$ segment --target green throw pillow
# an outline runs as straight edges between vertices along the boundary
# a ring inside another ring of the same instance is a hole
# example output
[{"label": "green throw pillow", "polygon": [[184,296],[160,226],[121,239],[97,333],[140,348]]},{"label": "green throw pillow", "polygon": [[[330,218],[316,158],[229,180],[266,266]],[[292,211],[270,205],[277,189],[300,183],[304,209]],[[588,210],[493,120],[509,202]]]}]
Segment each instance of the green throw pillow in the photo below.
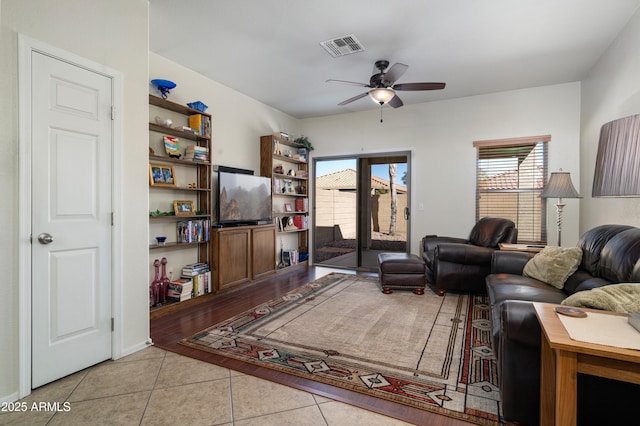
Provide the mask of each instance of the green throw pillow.
[{"label": "green throw pillow", "polygon": [[552,246],[547,246],[526,263],[523,272],[524,276],[533,278],[551,285],[559,289],[562,289],[566,280],[577,270],[582,258],[582,249],[578,247],[567,248]]},{"label": "green throw pillow", "polygon": [[563,300],[561,304],[571,306],[597,309],[609,311],[627,313],[631,312],[640,313],[640,283],[622,283],[608,285],[601,287],[577,292]]}]

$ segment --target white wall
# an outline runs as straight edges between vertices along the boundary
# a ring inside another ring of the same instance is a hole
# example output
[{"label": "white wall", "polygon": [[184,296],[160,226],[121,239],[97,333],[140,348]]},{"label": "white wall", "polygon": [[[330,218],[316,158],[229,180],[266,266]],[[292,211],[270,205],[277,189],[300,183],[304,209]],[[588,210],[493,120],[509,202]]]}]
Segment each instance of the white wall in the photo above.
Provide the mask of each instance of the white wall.
[{"label": "white wall", "polygon": [[[149,58],[149,79],[161,78],[173,81],[178,86],[170,92],[168,99],[174,102],[183,103],[200,100],[210,107],[205,111],[212,115],[212,164],[221,165],[254,170],[258,175],[260,167],[260,136],[272,134],[277,131],[289,132],[291,135],[296,134],[298,120],[199,74],[150,51]],[[279,251],[281,241],[284,248],[297,248],[297,238],[295,234],[278,235],[277,246]],[[173,265],[184,263],[182,258],[174,257]],[[150,85],[149,90],[152,94],[158,94],[154,87]],[[149,259],[149,270],[151,270],[153,259]],[[152,254],[157,258],[157,252]],[[150,235],[151,240],[155,237]]]},{"label": "white wall", "polygon": [[122,195],[123,217],[124,248],[122,255],[122,284],[126,295],[122,302],[123,337],[119,344],[124,354],[143,346],[149,335],[148,292],[148,274],[146,268],[140,268],[147,262],[147,198],[148,184],[147,165],[148,109],[147,105],[148,57],[148,0],[87,1],[83,0],[3,0],[0,6],[0,76],[0,126],[3,136],[0,140],[0,173],[3,201],[0,205],[0,266],[3,280],[0,302],[0,400],[16,398],[18,390],[18,285],[17,254],[18,240],[17,227],[19,214],[30,214],[18,211],[18,146],[17,39],[19,33],[117,70],[123,74],[123,137],[122,180],[125,184]]},{"label": "white wall", "polygon": [[603,124],[616,119],[640,113],[640,41],[640,10],[631,19],[627,26],[593,68],[582,84],[581,129],[581,165],[583,171],[581,185],[584,198],[581,213],[581,233],[600,224],[625,224],[640,226],[640,198],[592,198],[591,194],[600,129]]},{"label": "white wall", "polygon": [[[418,253],[419,240],[427,234],[467,237],[475,221],[475,178],[476,152],[472,144],[475,140],[496,139],[551,134],[552,138],[549,147],[549,165],[551,171],[562,169],[571,173],[574,184],[580,192],[579,181],[580,83],[570,83],[415,105],[407,105],[397,110],[384,108],[384,122],[380,123],[378,110],[301,120],[301,132],[309,137],[315,148],[313,155],[317,157],[356,154],[368,152],[412,151],[411,200],[411,252]],[[563,230],[563,245],[570,246],[577,243],[579,200],[566,200]],[[549,202],[547,227],[550,241],[556,240],[555,207]],[[417,207],[422,202],[425,210],[419,211]]]},{"label": "white wall", "polygon": [[[183,103],[200,100],[210,107],[205,111],[212,115],[212,163],[216,164],[255,170],[259,174],[260,158],[260,136],[272,134],[277,131],[295,133],[298,120],[279,111],[269,107],[255,100],[150,51],[149,56],[149,79],[161,78],[171,80],[178,86],[170,92],[168,99],[174,102]],[[160,95],[153,86],[149,85],[150,93]]]}]

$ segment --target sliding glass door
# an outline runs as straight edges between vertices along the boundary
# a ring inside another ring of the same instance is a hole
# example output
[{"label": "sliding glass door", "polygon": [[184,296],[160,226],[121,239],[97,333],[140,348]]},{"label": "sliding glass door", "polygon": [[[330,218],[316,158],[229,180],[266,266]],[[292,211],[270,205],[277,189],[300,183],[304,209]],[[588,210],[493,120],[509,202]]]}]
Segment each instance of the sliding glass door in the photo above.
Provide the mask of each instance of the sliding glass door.
[{"label": "sliding glass door", "polygon": [[313,239],[314,243],[313,264],[363,270],[377,270],[377,254],[381,252],[407,252],[410,246],[408,241],[409,231],[410,155],[406,152],[398,153],[314,159],[314,220]]}]

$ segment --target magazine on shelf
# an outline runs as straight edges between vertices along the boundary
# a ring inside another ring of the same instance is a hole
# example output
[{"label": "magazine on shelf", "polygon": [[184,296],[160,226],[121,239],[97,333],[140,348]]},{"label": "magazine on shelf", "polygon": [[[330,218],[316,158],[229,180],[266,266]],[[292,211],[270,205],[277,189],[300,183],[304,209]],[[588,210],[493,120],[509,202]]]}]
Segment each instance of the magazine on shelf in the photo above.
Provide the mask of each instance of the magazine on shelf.
[{"label": "magazine on shelf", "polygon": [[181,278],[171,282],[168,286],[167,295],[167,299],[174,301],[180,302],[186,300],[192,299],[193,281],[189,278]]}]

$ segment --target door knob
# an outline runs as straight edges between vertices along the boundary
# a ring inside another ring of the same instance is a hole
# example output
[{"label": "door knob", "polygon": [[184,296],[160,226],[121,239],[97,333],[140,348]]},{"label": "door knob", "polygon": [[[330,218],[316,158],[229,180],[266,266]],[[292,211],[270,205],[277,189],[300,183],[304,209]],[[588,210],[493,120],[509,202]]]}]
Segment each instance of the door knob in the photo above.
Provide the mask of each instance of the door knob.
[{"label": "door knob", "polygon": [[53,242],[54,240],[53,236],[47,233],[43,233],[38,236],[38,241],[42,244],[49,244]]}]

